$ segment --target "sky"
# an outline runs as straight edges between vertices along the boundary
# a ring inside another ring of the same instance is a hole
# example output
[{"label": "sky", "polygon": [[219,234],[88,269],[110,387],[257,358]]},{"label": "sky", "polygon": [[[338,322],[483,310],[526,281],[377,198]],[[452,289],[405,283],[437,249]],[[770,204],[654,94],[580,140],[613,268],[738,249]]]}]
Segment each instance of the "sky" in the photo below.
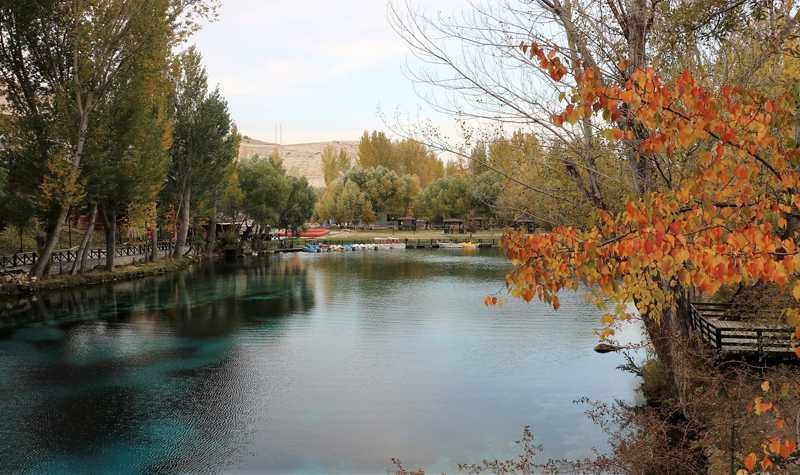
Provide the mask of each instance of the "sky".
[{"label": "sky", "polygon": [[[276,125],[281,124],[283,144],[336,140],[357,140],[364,130],[387,129],[384,116],[393,117],[397,112],[415,119],[444,123],[449,119],[437,115],[415,94],[413,84],[404,72],[407,67],[415,68],[415,64],[408,48],[387,22],[387,0],[224,0],[218,20],[205,26],[193,39],[204,58],[211,87],[218,86],[228,101],[232,116],[243,135],[271,142],[276,140]],[[467,0],[414,0],[415,7],[431,13],[457,12],[467,6]]]}]

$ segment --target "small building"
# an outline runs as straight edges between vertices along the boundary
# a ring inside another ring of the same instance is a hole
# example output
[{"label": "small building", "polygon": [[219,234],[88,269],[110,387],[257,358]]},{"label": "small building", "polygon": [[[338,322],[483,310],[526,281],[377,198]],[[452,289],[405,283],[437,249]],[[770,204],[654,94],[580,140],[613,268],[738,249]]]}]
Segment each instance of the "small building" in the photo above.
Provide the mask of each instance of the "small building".
[{"label": "small building", "polygon": [[463,234],[465,231],[464,220],[460,219],[444,219],[443,224],[444,232],[450,234]]},{"label": "small building", "polygon": [[471,233],[476,231],[489,229],[490,225],[490,219],[485,217],[470,217],[467,223],[467,228]]},{"label": "small building", "polygon": [[409,216],[394,218],[393,220],[395,223],[395,230],[406,231],[416,231],[418,223],[416,218]]},{"label": "small building", "polygon": [[527,233],[533,233],[535,230],[535,220],[528,218],[518,218],[514,220],[514,228],[520,231],[523,231]]}]

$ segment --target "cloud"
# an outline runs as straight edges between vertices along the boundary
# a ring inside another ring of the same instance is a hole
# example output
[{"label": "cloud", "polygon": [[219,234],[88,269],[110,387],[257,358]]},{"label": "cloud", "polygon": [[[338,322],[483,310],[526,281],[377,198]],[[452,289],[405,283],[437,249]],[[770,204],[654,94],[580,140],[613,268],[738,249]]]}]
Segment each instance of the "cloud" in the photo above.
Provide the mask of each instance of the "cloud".
[{"label": "cloud", "polygon": [[221,88],[225,95],[248,96],[256,98],[296,96],[307,92],[312,93],[315,87],[345,78],[353,74],[366,73],[373,69],[380,68],[390,62],[396,62],[406,54],[406,48],[394,41],[357,40],[328,43],[318,48],[304,50],[290,57],[265,56],[237,66],[235,71],[229,70],[211,79],[219,82]]},{"label": "cloud", "polygon": [[[249,133],[270,132],[277,121],[288,124],[295,140],[330,136],[352,130],[344,139],[367,128],[382,127],[376,111],[380,104],[385,109],[418,102],[402,72],[402,64],[409,55],[408,47],[392,30],[386,19],[386,0],[225,0],[218,21],[205,26],[194,40],[203,54],[211,85],[218,85],[229,101],[234,119]],[[466,3],[468,0],[414,0],[438,8],[443,3]]]}]

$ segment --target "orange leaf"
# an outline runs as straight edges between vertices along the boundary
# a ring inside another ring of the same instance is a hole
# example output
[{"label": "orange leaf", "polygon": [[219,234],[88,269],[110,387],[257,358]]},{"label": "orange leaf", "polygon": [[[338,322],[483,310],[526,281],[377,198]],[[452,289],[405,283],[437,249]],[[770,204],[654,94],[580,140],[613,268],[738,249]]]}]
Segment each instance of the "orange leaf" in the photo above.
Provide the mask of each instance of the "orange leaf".
[{"label": "orange leaf", "polygon": [[768,439],[768,447],[769,451],[775,454],[777,454],[781,452],[782,447],[780,438],[774,437]]},{"label": "orange leaf", "polygon": [[784,440],[784,444],[781,448],[780,453],[781,457],[785,459],[790,457],[797,449],[797,445],[795,441],[786,439],[788,440]]},{"label": "orange leaf", "polygon": [[739,165],[735,170],[735,174],[738,179],[743,181],[747,179],[749,175],[747,168],[743,165]]},{"label": "orange leaf", "polygon": [[762,402],[762,397],[757,397],[754,401],[754,410],[756,415],[760,415],[764,413],[768,412],[772,409],[773,405],[771,402]]},{"label": "orange leaf", "polygon": [[744,464],[745,468],[749,471],[753,471],[757,462],[757,456],[756,454],[751,452],[746,456],[744,460]]},{"label": "orange leaf", "polygon": [[760,463],[762,470],[763,471],[768,471],[773,465],[772,461],[765,455],[761,462]]}]

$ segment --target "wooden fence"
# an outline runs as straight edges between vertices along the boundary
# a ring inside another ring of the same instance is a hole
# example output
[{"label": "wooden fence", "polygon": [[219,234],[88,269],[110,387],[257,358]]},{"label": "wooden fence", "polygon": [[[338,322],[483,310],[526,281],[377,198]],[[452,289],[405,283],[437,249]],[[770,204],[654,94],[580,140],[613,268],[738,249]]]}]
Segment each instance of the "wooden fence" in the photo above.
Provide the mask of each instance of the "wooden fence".
[{"label": "wooden fence", "polygon": [[700,337],[719,352],[746,354],[754,354],[760,357],[793,353],[792,343],[793,329],[787,325],[756,322],[723,320],[730,306],[726,304],[694,302],[690,304],[690,320],[692,328],[699,333]]},{"label": "wooden fence", "polygon": [[[20,271],[35,264],[38,259],[38,253],[34,251],[32,252],[24,252],[11,255],[0,256],[0,273],[11,273]],[[125,257],[148,256],[152,251],[152,244],[141,244],[139,245],[126,245],[116,246],[115,253],[116,257]],[[74,262],[78,257],[77,250],[70,249],[68,250],[58,250],[53,252],[50,259],[51,265],[63,266],[64,264]],[[107,252],[107,248],[93,248],[88,251],[87,260],[101,260],[106,258]],[[158,243],[158,250],[163,252],[171,251],[174,247],[174,242],[170,241],[162,241]]]}]

